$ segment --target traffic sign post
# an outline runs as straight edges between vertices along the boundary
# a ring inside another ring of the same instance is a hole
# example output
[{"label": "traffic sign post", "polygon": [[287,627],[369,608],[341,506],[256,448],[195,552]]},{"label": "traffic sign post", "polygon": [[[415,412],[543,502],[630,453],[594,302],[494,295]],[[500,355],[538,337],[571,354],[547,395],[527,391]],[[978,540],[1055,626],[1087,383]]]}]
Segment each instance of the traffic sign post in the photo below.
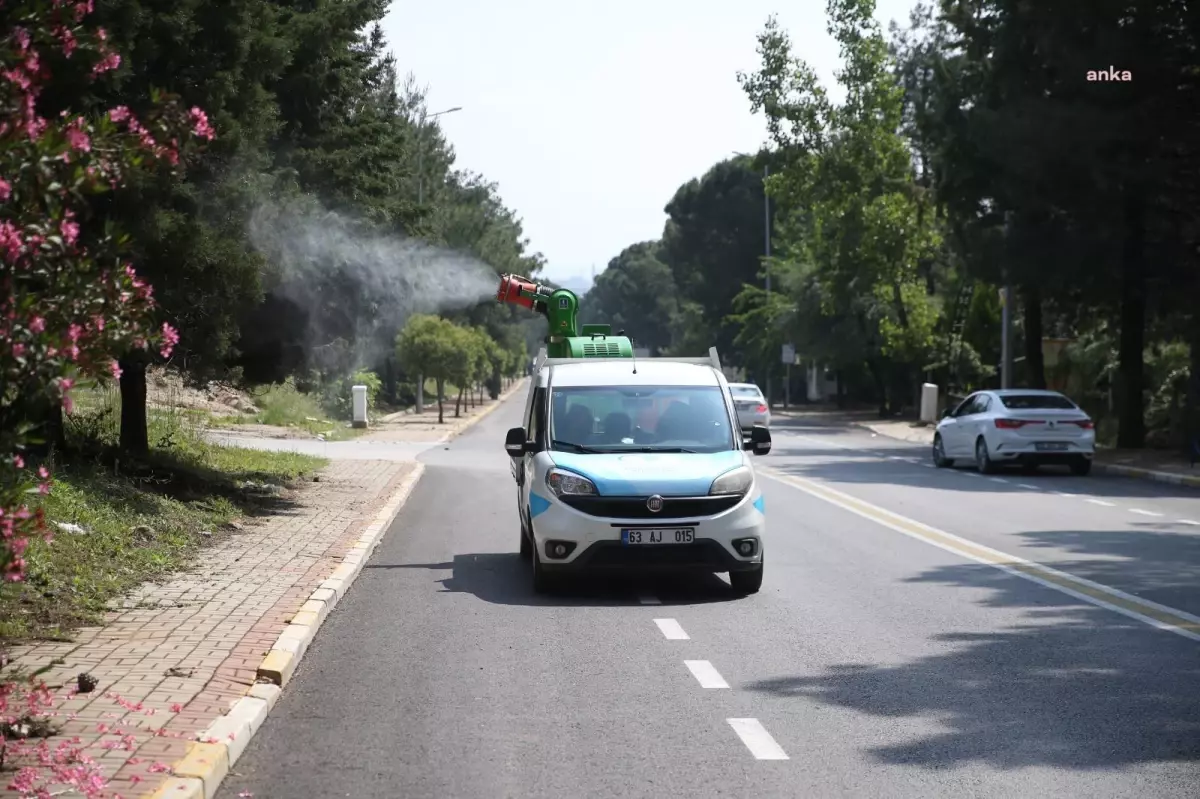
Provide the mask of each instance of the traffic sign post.
[{"label": "traffic sign post", "polygon": [[791,366],[796,360],[796,354],[794,344],[782,344],[781,357],[782,363],[785,364],[785,379],[784,408],[787,409],[790,403],[790,374]]}]

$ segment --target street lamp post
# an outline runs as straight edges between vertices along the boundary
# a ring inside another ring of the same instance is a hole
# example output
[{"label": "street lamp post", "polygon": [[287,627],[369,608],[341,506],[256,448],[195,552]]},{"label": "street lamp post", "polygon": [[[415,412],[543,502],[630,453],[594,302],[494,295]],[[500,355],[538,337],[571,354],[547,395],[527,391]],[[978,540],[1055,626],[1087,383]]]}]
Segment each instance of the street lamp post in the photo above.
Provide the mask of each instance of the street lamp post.
[{"label": "street lamp post", "polygon": [[[418,206],[423,206],[423,166],[424,132],[427,119],[432,119],[439,116],[460,111],[462,107],[454,107],[428,115],[423,105],[417,132],[417,151],[418,161],[417,165],[418,181]],[[416,403],[415,412],[419,414],[423,413],[423,391],[424,375],[418,373],[416,387]]]},{"label": "street lamp post", "polygon": [[426,120],[435,118],[442,115],[461,111],[462,107],[454,107],[445,110],[429,114],[423,108],[418,128],[417,145],[418,165],[417,163],[418,181],[418,205],[423,204],[423,167],[424,133]]}]

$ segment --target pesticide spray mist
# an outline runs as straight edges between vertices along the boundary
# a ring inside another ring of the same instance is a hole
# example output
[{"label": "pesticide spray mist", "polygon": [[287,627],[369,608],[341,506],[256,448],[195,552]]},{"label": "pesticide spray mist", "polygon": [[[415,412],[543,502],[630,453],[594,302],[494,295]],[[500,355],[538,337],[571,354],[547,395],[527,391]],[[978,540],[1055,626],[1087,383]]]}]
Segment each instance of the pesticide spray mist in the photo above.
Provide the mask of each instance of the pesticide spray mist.
[{"label": "pesticide spray mist", "polygon": [[322,361],[321,352],[331,347],[351,348],[341,357],[352,356],[357,365],[370,365],[391,350],[393,335],[412,314],[467,308],[496,295],[498,276],[493,268],[477,258],[404,237],[383,235],[364,223],[313,205],[262,203],[253,211],[248,228],[252,245],[282,272],[281,294],[307,312],[308,351]]}]

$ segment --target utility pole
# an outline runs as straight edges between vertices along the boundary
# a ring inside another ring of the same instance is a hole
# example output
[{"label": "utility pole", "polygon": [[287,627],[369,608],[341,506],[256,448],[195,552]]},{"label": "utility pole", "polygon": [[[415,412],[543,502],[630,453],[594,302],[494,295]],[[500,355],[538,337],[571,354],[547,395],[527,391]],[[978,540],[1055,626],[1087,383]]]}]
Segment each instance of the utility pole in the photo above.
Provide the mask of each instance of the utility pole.
[{"label": "utility pole", "polygon": [[1012,323],[1011,304],[1011,288],[1007,283],[1001,290],[1002,313],[1001,348],[1001,389],[1007,389],[1012,387],[1012,376],[1013,356],[1011,348],[1011,327]]},{"label": "utility pole", "polygon": [[[769,260],[771,253],[771,215],[770,200],[766,190],[766,182],[770,175],[769,163],[765,162],[763,168],[764,212],[764,252],[767,259],[766,263],[765,284],[766,299],[769,307],[771,291],[771,278]],[[773,371],[773,361],[768,367],[766,375],[765,396],[769,408],[771,401],[771,375]],[[746,157],[753,157],[746,153],[734,151],[734,155]],[[785,407],[787,402],[785,398]]]},{"label": "utility pole", "polygon": [[[462,110],[462,107],[455,107],[431,114],[427,114],[427,110],[422,102],[421,116],[418,124],[416,141],[417,149],[418,207],[423,206],[423,182],[424,178],[423,167],[424,135],[426,120]],[[424,401],[423,392],[424,375],[417,374],[416,381],[415,413],[422,414]]]},{"label": "utility pole", "polygon": [[[766,190],[766,182],[769,177],[769,164],[764,162],[763,173],[764,205],[765,253],[766,260],[765,265],[766,270],[765,277],[765,284],[766,300],[769,306],[771,299],[771,276],[769,259],[771,255],[771,223],[770,200]],[[771,370],[769,370],[766,379],[766,395],[768,408],[770,407],[771,399]],[[785,398],[785,409],[788,404]]]},{"label": "utility pole", "polygon": [[[1001,332],[1001,389],[1012,388],[1012,380],[1013,362],[1011,329],[1012,325],[1012,292],[1006,265],[1001,271],[1003,287],[1000,292],[1002,307]],[[1004,234],[1006,241],[1010,233],[1013,213],[1007,210],[1004,215]],[[1005,257],[1011,250],[1006,247]]]}]

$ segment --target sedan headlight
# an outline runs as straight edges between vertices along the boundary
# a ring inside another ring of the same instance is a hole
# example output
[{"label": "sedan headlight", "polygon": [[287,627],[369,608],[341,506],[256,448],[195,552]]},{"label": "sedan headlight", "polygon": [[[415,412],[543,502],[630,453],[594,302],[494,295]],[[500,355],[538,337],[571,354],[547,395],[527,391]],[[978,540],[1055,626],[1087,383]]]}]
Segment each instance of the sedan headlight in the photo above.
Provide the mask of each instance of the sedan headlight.
[{"label": "sedan headlight", "polygon": [[749,468],[742,466],[729,471],[721,475],[712,482],[709,495],[741,495],[746,493],[753,483],[753,473]]},{"label": "sedan headlight", "polygon": [[547,486],[557,497],[568,496],[583,496],[596,495],[597,491],[593,482],[582,476],[574,473],[557,469],[552,469],[547,473],[546,480]]}]

